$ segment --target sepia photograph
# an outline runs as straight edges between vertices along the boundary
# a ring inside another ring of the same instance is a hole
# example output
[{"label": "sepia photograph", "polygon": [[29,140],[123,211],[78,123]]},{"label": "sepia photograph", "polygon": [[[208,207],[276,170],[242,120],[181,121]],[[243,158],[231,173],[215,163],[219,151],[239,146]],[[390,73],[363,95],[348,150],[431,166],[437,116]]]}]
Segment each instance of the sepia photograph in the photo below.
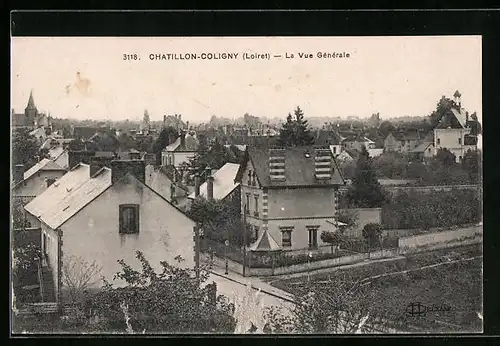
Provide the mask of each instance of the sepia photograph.
[{"label": "sepia photograph", "polygon": [[483,333],[482,36],[116,37],[11,37],[10,293],[12,334],[169,335],[183,334],[358,335],[450,334]]}]

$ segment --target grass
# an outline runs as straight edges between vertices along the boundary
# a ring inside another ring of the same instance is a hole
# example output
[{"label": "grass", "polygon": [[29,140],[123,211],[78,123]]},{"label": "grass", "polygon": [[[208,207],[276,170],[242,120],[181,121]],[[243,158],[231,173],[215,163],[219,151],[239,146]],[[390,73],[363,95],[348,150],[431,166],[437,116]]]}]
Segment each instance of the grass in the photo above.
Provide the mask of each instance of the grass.
[{"label": "grass", "polygon": [[[336,277],[347,278],[354,281],[365,279],[366,288],[370,291],[371,305],[374,311],[381,311],[405,330],[415,332],[479,332],[482,328],[482,323],[476,312],[482,312],[482,257],[466,261],[452,262],[457,260],[482,256],[481,244],[463,247],[446,249],[414,254],[399,260],[375,263],[358,267],[310,276],[311,282],[318,284],[327,294],[330,290],[328,280]],[[441,306],[445,305],[450,307],[450,311],[442,312],[429,312],[424,316],[419,317],[407,315],[406,310],[409,304],[418,302],[426,306],[434,305]],[[272,285],[292,293],[305,286],[307,278],[296,278],[273,281]],[[448,263],[430,268],[418,270],[418,268],[441,263]],[[392,272],[392,275],[369,279],[371,277]],[[395,273],[410,270],[406,273]]]}]

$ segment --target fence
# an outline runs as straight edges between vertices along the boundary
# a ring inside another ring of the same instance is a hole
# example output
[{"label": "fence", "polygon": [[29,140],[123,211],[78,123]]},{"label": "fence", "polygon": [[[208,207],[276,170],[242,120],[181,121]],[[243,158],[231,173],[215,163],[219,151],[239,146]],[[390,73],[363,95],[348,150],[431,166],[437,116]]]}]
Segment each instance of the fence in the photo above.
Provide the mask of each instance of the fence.
[{"label": "fence", "polygon": [[443,244],[457,242],[464,240],[468,238],[474,238],[482,235],[482,226],[477,225],[461,229],[437,232],[430,233],[424,234],[408,237],[403,237],[399,239],[399,243],[398,245],[400,248],[411,249],[430,246],[438,244]]},{"label": "fence", "polygon": [[[437,232],[407,237],[388,236],[381,238],[381,242],[370,248],[363,239],[349,239],[340,246],[334,253],[318,251],[313,252],[312,257],[300,252],[304,250],[273,252],[248,252],[245,270],[246,276],[269,276],[291,274],[332,267],[348,265],[368,260],[397,257],[412,252],[466,245],[478,243],[482,235],[482,226],[473,226],[462,229]],[[228,270],[239,274],[243,274],[243,254],[240,248],[239,251],[228,251],[227,262]],[[217,266],[224,267],[226,263],[225,254],[219,249],[224,249],[224,243],[212,247],[218,249],[211,258]],[[206,253],[205,260],[210,258]]]}]

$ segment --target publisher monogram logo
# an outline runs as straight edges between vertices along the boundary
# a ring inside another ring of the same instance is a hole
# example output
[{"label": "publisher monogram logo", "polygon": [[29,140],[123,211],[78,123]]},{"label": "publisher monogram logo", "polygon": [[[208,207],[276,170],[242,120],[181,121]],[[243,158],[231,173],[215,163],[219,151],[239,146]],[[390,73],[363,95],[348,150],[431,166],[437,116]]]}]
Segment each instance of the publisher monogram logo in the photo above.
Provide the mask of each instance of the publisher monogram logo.
[{"label": "publisher monogram logo", "polygon": [[434,305],[426,306],[423,304],[419,302],[412,302],[406,306],[406,314],[415,317],[420,317],[424,316],[429,312],[444,312],[451,311],[451,306],[445,305]]}]

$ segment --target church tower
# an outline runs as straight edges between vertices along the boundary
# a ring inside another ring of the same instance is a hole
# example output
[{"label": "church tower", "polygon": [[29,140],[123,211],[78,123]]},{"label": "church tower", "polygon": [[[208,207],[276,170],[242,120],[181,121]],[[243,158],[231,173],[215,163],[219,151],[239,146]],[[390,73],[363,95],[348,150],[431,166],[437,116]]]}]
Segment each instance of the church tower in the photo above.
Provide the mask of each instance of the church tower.
[{"label": "church tower", "polygon": [[27,125],[30,124],[28,125],[34,124],[36,118],[38,113],[38,111],[35,105],[33,97],[33,92],[31,89],[27,106],[25,109],[25,116],[27,121]]}]

